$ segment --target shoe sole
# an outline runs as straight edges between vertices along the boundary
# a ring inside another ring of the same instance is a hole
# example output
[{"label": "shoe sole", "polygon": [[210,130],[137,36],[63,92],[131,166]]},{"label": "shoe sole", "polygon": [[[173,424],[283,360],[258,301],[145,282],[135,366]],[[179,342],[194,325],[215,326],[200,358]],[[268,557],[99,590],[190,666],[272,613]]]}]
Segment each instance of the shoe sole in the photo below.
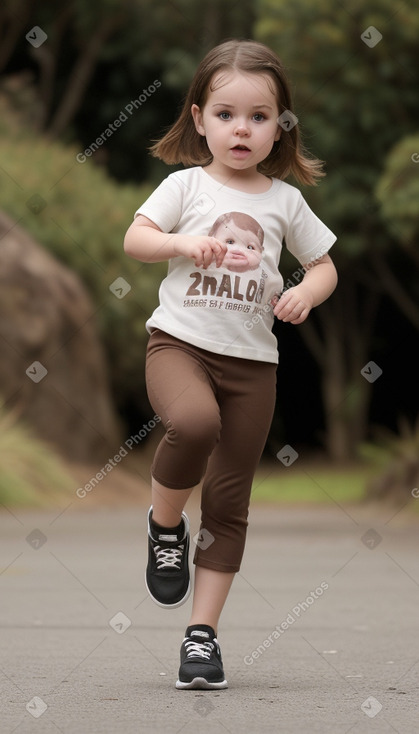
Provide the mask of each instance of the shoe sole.
[{"label": "shoe sole", "polygon": [[175,603],[171,604],[166,604],[161,602],[154,597],[149,588],[147,582],[147,573],[145,573],[145,585],[149,595],[152,600],[156,604],[160,607],[166,609],[174,609],[181,606],[186,602],[190,595],[191,591],[191,583],[190,578],[186,593],[182,599]]},{"label": "shoe sole", "polygon": [[185,682],[178,680],[176,683],[176,689],[182,690],[193,689],[209,690],[218,689],[226,689],[228,686],[227,679],[220,682],[208,682],[205,678],[201,677],[196,677],[190,682]]}]

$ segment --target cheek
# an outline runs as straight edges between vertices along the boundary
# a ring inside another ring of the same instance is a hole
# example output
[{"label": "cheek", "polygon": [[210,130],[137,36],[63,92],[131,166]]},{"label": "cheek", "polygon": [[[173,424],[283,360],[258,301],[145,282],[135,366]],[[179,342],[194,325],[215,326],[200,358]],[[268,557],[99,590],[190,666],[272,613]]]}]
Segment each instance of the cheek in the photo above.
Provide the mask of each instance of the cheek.
[{"label": "cheek", "polygon": [[220,134],[220,127],[222,131],[222,127],[218,124],[218,120],[214,120],[214,118],[210,117],[205,120],[205,124],[204,125],[207,132],[208,133],[213,136],[216,136]]},{"label": "cheek", "polygon": [[267,145],[268,144],[272,144],[274,143],[278,133],[278,127],[276,124],[275,126],[269,129],[270,130],[265,130],[264,133],[263,137]]}]

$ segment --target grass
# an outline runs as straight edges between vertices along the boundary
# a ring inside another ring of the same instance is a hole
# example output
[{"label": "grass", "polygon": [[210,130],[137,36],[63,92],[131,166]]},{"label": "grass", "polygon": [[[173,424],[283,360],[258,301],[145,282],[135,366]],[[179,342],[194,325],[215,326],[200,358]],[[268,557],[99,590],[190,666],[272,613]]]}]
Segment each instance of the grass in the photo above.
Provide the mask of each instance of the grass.
[{"label": "grass", "polygon": [[52,448],[37,438],[34,430],[18,419],[17,413],[7,412],[0,405],[0,505],[13,506],[45,506],[52,500],[59,498],[63,492],[68,492],[74,487],[74,481],[63,463]]},{"label": "grass", "polygon": [[252,490],[252,501],[282,503],[315,503],[315,504],[336,502],[343,503],[355,503],[364,500],[367,481],[371,475],[371,470],[361,466],[357,466],[341,468],[326,468],[308,464],[306,468],[285,468],[281,471],[276,466],[261,468],[256,474]]}]

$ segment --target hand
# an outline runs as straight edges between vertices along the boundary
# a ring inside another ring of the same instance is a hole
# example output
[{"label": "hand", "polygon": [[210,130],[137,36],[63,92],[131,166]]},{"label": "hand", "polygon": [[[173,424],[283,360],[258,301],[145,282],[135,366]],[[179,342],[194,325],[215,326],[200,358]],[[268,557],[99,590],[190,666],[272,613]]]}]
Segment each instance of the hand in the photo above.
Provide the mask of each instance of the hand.
[{"label": "hand", "polygon": [[313,296],[310,289],[302,283],[285,291],[278,301],[273,310],[275,316],[284,322],[290,322],[293,324],[300,324],[304,322],[313,306]]},{"label": "hand", "polygon": [[202,267],[206,270],[213,261],[216,267],[220,267],[227,251],[227,246],[213,237],[205,236],[194,236],[178,234],[175,248],[176,254],[184,256],[193,259],[196,267]]}]

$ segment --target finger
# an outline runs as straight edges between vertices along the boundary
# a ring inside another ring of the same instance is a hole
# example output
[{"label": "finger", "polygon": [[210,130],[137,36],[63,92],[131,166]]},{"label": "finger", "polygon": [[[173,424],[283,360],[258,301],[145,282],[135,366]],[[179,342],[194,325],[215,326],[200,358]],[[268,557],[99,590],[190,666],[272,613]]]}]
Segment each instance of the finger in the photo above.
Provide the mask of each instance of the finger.
[{"label": "finger", "polygon": [[279,303],[282,304],[286,305],[290,300],[294,298],[294,294],[291,288],[283,293],[279,297]]},{"label": "finger", "polygon": [[215,264],[216,267],[218,267],[220,263],[220,249],[217,243],[215,242],[211,244],[211,252],[212,260]]},{"label": "finger", "polygon": [[201,250],[194,255],[193,259],[196,267],[205,267],[204,262],[204,254]]},{"label": "finger", "polygon": [[194,261],[195,267],[201,267],[202,265],[202,253],[199,251],[192,254],[191,255],[191,259]]},{"label": "finger", "polygon": [[206,248],[202,251],[203,261],[203,269],[207,269],[211,263],[213,259],[213,253],[211,249],[210,248]]},{"label": "finger", "polygon": [[283,295],[277,303],[275,307],[276,315],[280,318],[287,314],[291,311],[293,307],[290,295],[286,299]]},{"label": "finger", "polygon": [[274,314],[278,317],[276,318],[283,319],[293,312],[294,307],[293,303],[286,302],[286,303],[282,302],[282,300],[280,300],[275,308]]},{"label": "finger", "polygon": [[289,322],[299,317],[304,306],[305,305],[300,302],[296,303],[292,303],[288,304],[282,311],[279,317],[285,322]]},{"label": "finger", "polygon": [[227,246],[217,240],[214,240],[214,245],[213,249],[215,260],[215,262],[217,267],[221,266],[221,265],[223,261],[227,250]]},{"label": "finger", "polygon": [[292,322],[294,320],[299,317],[300,313],[301,312],[295,312],[293,309],[293,311],[282,318],[282,321],[286,323]]},{"label": "finger", "polygon": [[220,246],[219,246],[216,253],[216,263],[217,267],[221,266],[224,259],[226,250]]},{"label": "finger", "polygon": [[310,309],[307,308],[306,307],[298,318],[291,321],[291,324],[296,325],[303,323],[306,319],[309,313]]},{"label": "finger", "polygon": [[301,318],[303,313],[307,310],[307,306],[300,302],[293,308],[283,320],[287,322],[295,323]]}]

